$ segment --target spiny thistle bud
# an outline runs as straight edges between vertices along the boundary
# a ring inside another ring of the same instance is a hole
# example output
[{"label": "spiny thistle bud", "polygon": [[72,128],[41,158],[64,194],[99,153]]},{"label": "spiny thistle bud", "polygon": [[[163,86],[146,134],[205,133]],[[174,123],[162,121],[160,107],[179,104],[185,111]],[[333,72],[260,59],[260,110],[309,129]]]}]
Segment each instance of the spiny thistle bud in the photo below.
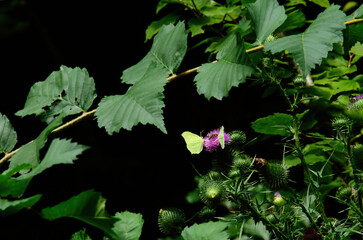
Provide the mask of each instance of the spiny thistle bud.
[{"label": "spiny thistle bud", "polygon": [[288,178],[288,169],[282,164],[275,162],[267,162],[265,166],[261,169],[262,176],[265,182],[270,188],[275,190],[279,189],[283,187],[287,184]]},{"label": "spiny thistle bud", "polygon": [[332,122],[332,127],[337,128],[335,129],[340,129],[349,125],[350,123],[350,119],[348,117],[342,116],[344,117],[338,117],[333,119]]},{"label": "spiny thistle bud", "polygon": [[240,147],[246,140],[246,136],[244,132],[239,130],[236,130],[231,132],[230,136],[232,147]]},{"label": "spiny thistle bud", "polygon": [[229,170],[228,176],[232,178],[240,176],[240,172],[239,169],[233,167],[230,171]]},{"label": "spiny thistle bud", "polygon": [[352,154],[351,163],[353,168],[355,169],[362,170],[363,172],[363,145],[359,144],[352,147]]},{"label": "spiny thistle bud", "polygon": [[344,186],[342,187],[341,187],[337,190],[336,195],[336,196],[342,200],[346,200],[349,199],[352,194],[352,188],[348,186]]},{"label": "spiny thistle bud", "polygon": [[200,190],[200,197],[203,202],[207,205],[214,205],[218,204],[224,199],[226,194],[225,187],[222,181],[216,180],[206,180],[201,183]]},{"label": "spiny thistle bud", "polygon": [[216,215],[216,210],[213,208],[207,207],[209,206],[204,206],[200,211],[198,214],[199,218],[203,219],[204,220],[208,220],[212,218]]},{"label": "spiny thistle bud", "polygon": [[346,113],[351,119],[357,122],[363,122],[363,94],[355,96],[350,96],[350,102],[348,105]]},{"label": "spiny thistle bud", "polygon": [[274,205],[278,206],[282,206],[286,204],[286,200],[283,198],[279,192],[275,192],[273,200]]},{"label": "spiny thistle bud", "polygon": [[221,174],[217,171],[212,170],[210,171],[209,171],[205,177],[207,179],[217,180],[221,179]]},{"label": "spiny thistle bud", "polygon": [[171,234],[180,234],[180,233],[183,229],[185,227],[185,223],[186,221],[184,213],[180,209],[172,208],[168,208],[166,209],[160,209],[158,218],[158,222],[159,228],[161,232],[168,235]]},{"label": "spiny thistle bud", "polygon": [[241,155],[243,156],[235,157],[233,160],[233,167],[234,167],[242,171],[244,171],[250,168],[252,163],[252,159],[249,156],[245,155]]}]

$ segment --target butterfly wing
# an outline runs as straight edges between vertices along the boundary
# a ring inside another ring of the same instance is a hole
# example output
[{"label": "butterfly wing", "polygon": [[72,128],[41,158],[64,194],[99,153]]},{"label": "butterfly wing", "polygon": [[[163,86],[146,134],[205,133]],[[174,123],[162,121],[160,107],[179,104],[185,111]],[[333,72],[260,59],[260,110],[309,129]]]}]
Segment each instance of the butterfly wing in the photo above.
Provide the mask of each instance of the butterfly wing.
[{"label": "butterfly wing", "polygon": [[186,142],[187,148],[191,153],[192,154],[199,154],[203,149],[203,138],[195,134],[188,131],[186,131],[182,133],[182,136]]}]

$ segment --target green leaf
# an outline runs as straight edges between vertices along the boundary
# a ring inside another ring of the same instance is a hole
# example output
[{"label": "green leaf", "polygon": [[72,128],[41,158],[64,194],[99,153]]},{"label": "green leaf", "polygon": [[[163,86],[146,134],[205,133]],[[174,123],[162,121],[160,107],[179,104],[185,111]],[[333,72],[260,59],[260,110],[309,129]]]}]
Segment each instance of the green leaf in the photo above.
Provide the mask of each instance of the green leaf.
[{"label": "green leaf", "polygon": [[69,140],[65,139],[54,139],[50,145],[48,150],[44,158],[37,167],[36,165],[30,173],[20,176],[23,178],[29,178],[34,176],[42,172],[46,169],[58,164],[71,164],[77,159],[77,155],[81,154],[85,150],[89,148],[86,146],[75,143],[73,143]]},{"label": "green leaf", "polygon": [[306,20],[305,16],[301,10],[295,10],[287,15],[287,19],[284,22],[276,31],[277,32],[284,32],[296,29],[297,28],[299,28],[305,25]]},{"label": "green leaf", "polygon": [[34,114],[38,116],[41,115],[44,120],[49,123],[53,120],[55,116],[63,112],[67,115],[75,114],[83,111],[87,111],[91,106],[96,97],[95,84],[93,78],[90,77],[86,69],[74,68],[69,68],[65,66],[61,66],[59,71],[55,71],[44,81],[35,83],[31,88],[26,101],[24,108],[15,114],[22,117]]},{"label": "green leaf", "polygon": [[358,56],[363,56],[363,44],[359,42],[358,42],[351,48],[350,52]]},{"label": "green leaf", "polygon": [[192,37],[196,36],[196,35],[204,33],[204,31],[203,27],[206,26],[212,25],[223,21],[223,18],[215,18],[206,16],[203,16],[199,17],[191,18],[188,22],[189,29],[188,30],[192,33]]},{"label": "green leaf", "polygon": [[183,137],[187,145],[187,149],[189,150],[191,154],[199,154],[203,149],[203,141],[204,141],[202,137],[193,133],[189,132],[190,131],[186,131],[182,133],[182,137]]},{"label": "green leaf", "polygon": [[221,100],[224,97],[228,96],[230,89],[246,81],[246,77],[251,75],[254,69],[247,65],[248,61],[248,57],[245,51],[243,40],[237,34],[233,34],[230,38],[225,41],[228,41],[221,51],[217,55],[218,62],[204,64],[198,69],[198,73],[193,81],[196,82],[197,88],[199,94],[204,94],[209,101],[211,97]]},{"label": "green leaf", "polygon": [[179,66],[186,52],[187,46],[187,35],[185,32],[185,27],[184,22],[180,22],[175,26],[171,24],[167,25],[164,25],[157,35],[155,37],[152,46],[150,50],[144,58],[136,64],[125,70],[121,78],[124,83],[130,84],[134,84],[143,78],[149,69],[150,65],[154,65],[156,62],[156,67],[161,67],[168,71],[169,74],[173,74]]},{"label": "green leaf", "polygon": [[141,234],[144,221],[141,214],[132,213],[127,211],[119,213],[116,213],[115,216],[118,220],[114,225],[113,230],[117,236],[116,239],[123,240],[137,240],[139,239]]},{"label": "green leaf", "polygon": [[31,179],[21,179],[21,180],[2,174],[0,176],[0,197],[9,197],[7,196],[16,197],[21,197],[25,191]]},{"label": "green leaf", "polygon": [[355,10],[350,16],[351,17],[354,19],[359,17],[363,16],[363,4],[361,4],[360,7]]},{"label": "green leaf", "polygon": [[63,118],[66,116],[63,114],[59,116],[48,125],[35,140],[23,146],[15,153],[13,157],[10,158],[9,163],[10,161],[9,167],[7,171],[10,171],[18,166],[20,166],[24,164],[31,166],[30,168],[34,167],[38,165],[40,161],[39,156],[39,152],[44,146],[48,139],[48,135],[56,128],[62,124]]},{"label": "green leaf", "polygon": [[308,0],[322,7],[328,8],[330,5],[329,0]]},{"label": "green leaf", "polygon": [[145,42],[149,40],[156,34],[157,34],[162,27],[164,25],[173,24],[181,17],[173,12],[168,14],[159,20],[155,21],[154,21],[150,24],[146,30],[145,35]]},{"label": "green leaf", "polygon": [[14,214],[21,210],[25,208],[28,208],[32,206],[39,201],[42,195],[40,194],[38,194],[31,197],[19,200],[16,200],[12,201],[4,199],[0,199],[0,216],[2,216],[2,217]]},{"label": "green leaf", "polygon": [[65,217],[75,218],[76,219],[82,221],[102,230],[107,234],[115,238],[117,237],[116,233],[112,230],[115,223],[117,219],[111,216],[106,212],[105,208],[105,204],[106,200],[101,196],[101,194],[92,190],[87,190],[59,204],[52,207],[44,208],[41,213],[42,217],[48,220],[53,220]]},{"label": "green leaf", "polygon": [[154,125],[159,128],[162,132],[167,133],[164,123],[162,113],[162,108],[165,106],[163,102],[164,95],[163,94],[164,87],[167,82],[166,78],[169,74],[167,70],[154,63],[150,65],[150,70],[137,82],[131,87],[128,90],[125,95],[117,95],[105,97],[100,102],[96,115],[99,127],[105,127],[106,131],[111,135],[113,132],[117,132],[122,128],[129,130],[139,123],[145,124],[149,123]]},{"label": "green leaf", "polygon": [[266,229],[265,225],[261,222],[254,223],[256,222],[251,218],[245,224],[243,230],[245,234],[251,235],[258,238],[258,239],[269,240],[270,240],[271,236],[270,232]]},{"label": "green leaf", "polygon": [[13,127],[6,116],[0,113],[0,151],[4,153],[7,153],[13,150],[14,147],[17,142],[17,135]]},{"label": "green leaf", "polygon": [[275,135],[287,136],[291,136],[291,132],[289,130],[293,123],[293,117],[290,115],[282,113],[273,113],[275,114],[266,117],[257,119],[257,120],[252,123],[252,127],[255,132],[266,134]]},{"label": "green leaf", "polygon": [[222,222],[206,222],[208,223],[195,224],[190,227],[187,227],[182,231],[181,236],[182,236],[184,240],[225,240],[229,239],[228,232],[227,234],[226,228],[228,227],[228,223]]},{"label": "green leaf", "polygon": [[323,57],[326,57],[329,51],[333,50],[333,44],[343,40],[343,36],[342,31],[345,27],[344,20],[346,15],[340,10],[338,5],[332,5],[323,12],[319,14],[317,18],[303,33],[289,36],[278,39],[265,45],[265,49],[274,53],[286,50],[292,53],[296,62],[298,63],[304,79],[316,65],[321,63]]},{"label": "green leaf", "polygon": [[255,29],[257,37],[257,40],[261,45],[267,37],[271,34],[282,24],[283,24],[287,17],[285,13],[285,10],[283,6],[280,6],[277,0],[258,0],[253,4],[249,4],[247,7],[253,21],[255,25]]}]

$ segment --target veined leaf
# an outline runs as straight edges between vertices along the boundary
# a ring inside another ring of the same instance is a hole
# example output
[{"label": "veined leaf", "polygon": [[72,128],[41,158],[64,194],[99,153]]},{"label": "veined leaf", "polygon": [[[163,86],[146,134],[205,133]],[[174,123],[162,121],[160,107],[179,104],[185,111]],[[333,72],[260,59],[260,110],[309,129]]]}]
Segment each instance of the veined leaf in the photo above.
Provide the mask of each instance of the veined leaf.
[{"label": "veined leaf", "polygon": [[126,94],[110,96],[103,98],[96,113],[99,127],[105,127],[106,131],[111,135],[113,132],[117,132],[122,128],[129,130],[139,123],[145,124],[149,123],[158,127],[161,131],[165,133],[167,132],[164,124],[162,113],[162,108],[165,106],[163,102],[164,95],[163,94],[164,87],[166,83],[166,78],[169,73],[165,68],[162,68],[154,63],[150,65],[150,69],[142,78],[142,79],[129,88]]},{"label": "veined leaf", "polygon": [[259,222],[255,223],[255,222],[252,218],[245,223],[243,231],[246,233],[255,237],[259,237],[257,238],[265,240],[270,240],[271,236],[270,232],[266,229],[265,224],[264,226],[262,222]]},{"label": "veined leaf", "polygon": [[141,214],[132,213],[127,211],[119,213],[115,213],[115,218],[119,220],[114,224],[113,230],[117,236],[116,239],[121,240],[139,240],[144,222],[144,221]]},{"label": "veined leaf", "polygon": [[277,0],[257,0],[255,3],[247,5],[248,10],[255,25],[255,29],[257,36],[257,40],[260,44],[275,30],[282,24],[283,24],[287,17],[285,13],[285,10],[283,6],[280,6]]},{"label": "veined leaf", "polygon": [[222,222],[206,222],[208,223],[196,224],[192,225],[191,227],[187,227],[182,231],[181,236],[182,236],[184,240],[226,240],[230,237],[229,236],[226,230],[228,226],[228,223]]},{"label": "veined leaf", "polygon": [[30,178],[40,173],[46,169],[54,165],[59,164],[71,164],[77,159],[77,155],[81,154],[85,150],[89,148],[86,146],[75,143],[73,143],[69,140],[65,139],[54,139],[50,145],[48,150],[44,158],[37,167],[33,168],[33,170],[29,173],[21,176],[21,178]]},{"label": "veined leaf", "polygon": [[204,64],[198,69],[198,73],[194,80],[196,82],[197,88],[199,94],[204,94],[208,100],[212,97],[221,100],[223,97],[228,96],[230,89],[246,81],[246,77],[251,75],[253,71],[252,67],[248,66],[248,57],[245,51],[243,40],[237,34],[233,34],[227,41],[228,41],[221,51],[217,55],[218,62]]},{"label": "veined leaf", "polygon": [[289,36],[278,39],[265,45],[265,49],[274,53],[286,50],[292,53],[296,62],[298,63],[304,79],[316,65],[321,63],[323,57],[326,57],[329,51],[333,50],[333,43],[343,41],[343,36],[342,31],[345,27],[344,20],[346,15],[341,11],[339,10],[339,6],[333,4],[322,13],[318,15],[317,19],[308,27],[304,33]]},{"label": "veined leaf", "polygon": [[133,84],[142,79],[148,70],[151,65],[156,63],[156,66],[161,67],[168,71],[172,75],[177,69],[181,63],[186,51],[187,47],[187,35],[185,32],[185,26],[183,22],[180,22],[175,26],[171,24],[168,25],[164,25],[157,35],[155,37],[151,48],[147,55],[139,62],[124,71],[121,78],[123,83]]},{"label": "veined leaf", "polygon": [[55,116],[63,112],[67,115],[75,114],[83,111],[87,111],[91,106],[96,96],[94,79],[90,76],[85,68],[81,69],[77,67],[72,69],[65,66],[61,66],[60,70],[54,72],[44,81],[35,83],[31,88],[26,101],[24,108],[16,113],[16,115],[23,117],[27,115],[35,114],[36,116],[41,115],[44,120],[49,123],[53,120]]},{"label": "veined leaf", "polygon": [[63,114],[59,116],[48,125],[35,140],[25,145],[19,150],[15,153],[13,157],[10,158],[9,162],[10,162],[8,170],[6,172],[12,171],[15,167],[22,165],[28,165],[27,169],[35,167],[39,164],[40,160],[39,157],[39,153],[40,149],[42,149],[47,141],[48,137],[49,134],[56,128],[61,125],[65,116],[64,114]]},{"label": "veined leaf", "polygon": [[4,114],[3,116],[0,112],[0,151],[4,153],[10,152],[14,147],[17,142],[17,135],[13,127],[8,119]]},{"label": "veined leaf", "polygon": [[157,34],[162,27],[163,25],[174,24],[179,18],[179,16],[173,12],[168,14],[159,20],[155,21],[154,21],[150,24],[145,32],[145,42],[149,40],[156,34]]},{"label": "veined leaf", "polygon": [[273,113],[275,114],[266,117],[257,119],[257,120],[252,123],[252,127],[255,132],[266,134],[275,135],[287,136],[291,136],[291,132],[289,131],[289,127],[291,127],[293,122],[293,117],[290,115],[282,113]]},{"label": "veined leaf", "polygon": [[92,190],[87,190],[57,205],[43,209],[41,214],[43,218],[50,220],[54,220],[60,218],[67,217],[74,218],[89,224],[102,230],[107,234],[114,238],[118,237],[112,229],[117,220],[116,218],[111,216],[107,213],[105,209],[105,205],[106,199],[103,198],[100,193],[96,192]]},{"label": "veined leaf", "polygon": [[186,131],[182,133],[182,137],[183,137],[187,145],[187,149],[189,150],[191,154],[199,154],[203,149],[203,141],[204,141],[202,137],[196,134],[192,133],[188,131]]},{"label": "veined leaf", "polygon": [[23,199],[10,201],[11,200],[4,199],[0,199],[0,216],[2,216],[2,217],[14,214],[21,210],[25,208],[28,208],[32,206],[37,202],[39,201],[42,195],[40,194],[38,194],[31,197]]},{"label": "veined leaf", "polygon": [[363,44],[359,42],[358,42],[351,48],[350,52],[358,56],[363,56]]}]

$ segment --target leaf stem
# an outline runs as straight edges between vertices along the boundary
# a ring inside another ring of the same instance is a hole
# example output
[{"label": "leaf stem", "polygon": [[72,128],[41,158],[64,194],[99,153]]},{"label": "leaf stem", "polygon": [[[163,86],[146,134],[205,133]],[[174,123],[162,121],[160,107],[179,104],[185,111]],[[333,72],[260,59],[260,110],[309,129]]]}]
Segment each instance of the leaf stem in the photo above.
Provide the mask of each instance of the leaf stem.
[{"label": "leaf stem", "polygon": [[[65,123],[52,131],[51,134],[53,134],[61,131],[67,128],[68,128],[90,116],[94,115],[97,110],[98,109],[95,109],[88,112],[83,112],[83,114],[79,116],[74,119],[70,120],[70,121]],[[33,140],[28,143],[23,145],[16,149],[11,152],[5,154],[5,156],[1,159],[0,160],[0,165],[1,165],[6,162],[18,151],[24,146],[32,142],[33,142]]]}]

